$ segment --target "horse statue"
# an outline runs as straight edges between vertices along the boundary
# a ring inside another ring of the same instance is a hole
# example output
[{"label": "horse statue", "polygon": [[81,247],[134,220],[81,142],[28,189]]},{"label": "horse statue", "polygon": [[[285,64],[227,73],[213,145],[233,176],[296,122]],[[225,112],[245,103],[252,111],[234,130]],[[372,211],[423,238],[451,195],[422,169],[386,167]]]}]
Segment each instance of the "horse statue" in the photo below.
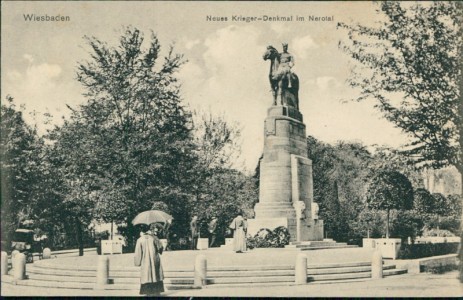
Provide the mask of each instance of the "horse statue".
[{"label": "horse statue", "polygon": [[274,100],[273,105],[277,105],[277,99],[280,99],[280,105],[292,106],[299,110],[299,102],[298,98],[299,82],[298,76],[294,73],[290,72],[290,83],[288,79],[288,75],[289,69],[280,67],[280,53],[272,46],[268,46],[266,51],[263,56],[263,60],[270,60],[271,64],[270,65],[269,79]]}]

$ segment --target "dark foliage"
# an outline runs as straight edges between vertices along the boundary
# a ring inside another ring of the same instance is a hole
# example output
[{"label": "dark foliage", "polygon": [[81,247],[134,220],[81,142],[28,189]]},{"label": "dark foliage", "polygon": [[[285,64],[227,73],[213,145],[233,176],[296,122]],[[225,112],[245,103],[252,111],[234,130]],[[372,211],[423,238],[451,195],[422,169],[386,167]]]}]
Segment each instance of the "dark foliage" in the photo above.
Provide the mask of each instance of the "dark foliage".
[{"label": "dark foliage", "polygon": [[459,247],[459,243],[434,243],[436,244],[429,243],[424,244],[402,244],[400,251],[399,249],[398,259],[414,259],[426,257],[436,256],[457,253]]},{"label": "dark foliage", "polygon": [[261,248],[281,248],[289,244],[290,236],[289,232],[285,226],[276,227],[273,232],[269,229],[265,228],[259,230],[254,237],[247,237],[247,245],[248,249]]}]

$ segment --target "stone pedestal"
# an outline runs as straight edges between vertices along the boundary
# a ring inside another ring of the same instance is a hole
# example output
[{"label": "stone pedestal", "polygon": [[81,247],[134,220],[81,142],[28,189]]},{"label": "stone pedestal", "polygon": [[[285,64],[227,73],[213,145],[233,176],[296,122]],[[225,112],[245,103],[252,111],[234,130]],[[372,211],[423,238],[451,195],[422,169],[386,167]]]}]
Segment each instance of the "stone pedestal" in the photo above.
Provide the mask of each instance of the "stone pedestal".
[{"label": "stone pedestal", "polygon": [[122,242],[119,240],[102,240],[101,243],[101,253],[104,254],[122,254]]},{"label": "stone pedestal", "polygon": [[379,251],[381,252],[383,258],[387,258],[396,259],[400,249],[401,245],[401,239],[395,238],[384,238],[380,239],[375,239],[375,248]]},{"label": "stone pedestal", "polygon": [[197,248],[199,250],[206,250],[208,249],[209,239],[207,238],[200,238],[198,239]]},{"label": "stone pedestal", "polygon": [[260,177],[259,202],[255,207],[255,219],[248,221],[248,233],[253,235],[261,228],[273,229],[279,226],[284,226],[288,228],[292,241],[323,240],[323,221],[312,216],[313,191],[312,166],[311,160],[307,158],[307,147],[305,125],[301,114],[295,107],[281,106],[272,106],[268,111],[268,115],[265,121],[264,154],[260,164]]}]

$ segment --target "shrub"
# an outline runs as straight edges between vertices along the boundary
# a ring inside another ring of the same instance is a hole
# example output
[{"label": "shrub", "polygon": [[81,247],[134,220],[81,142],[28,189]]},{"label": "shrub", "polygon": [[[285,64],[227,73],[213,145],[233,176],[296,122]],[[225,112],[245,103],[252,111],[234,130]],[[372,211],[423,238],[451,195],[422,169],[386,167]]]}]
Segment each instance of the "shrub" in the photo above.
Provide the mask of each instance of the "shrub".
[{"label": "shrub", "polygon": [[437,265],[423,266],[423,272],[435,274],[442,274],[448,272],[453,271],[458,269],[458,266],[456,264],[444,265],[441,264]]},{"label": "shrub", "polygon": [[399,250],[398,259],[414,259],[448,254],[457,253],[459,243],[438,243],[434,244],[428,243],[426,244],[414,244],[410,245],[406,244],[402,244],[401,249]]},{"label": "shrub", "polygon": [[170,241],[170,249],[173,250],[184,250],[191,249],[191,243],[190,239],[186,237],[182,237],[178,238],[177,236],[173,237],[172,237]]},{"label": "shrub", "polygon": [[279,248],[283,247],[289,243],[290,237],[289,231],[285,227],[281,226],[276,228],[273,232],[267,228],[263,228],[258,231],[254,237],[247,237],[247,245],[248,249],[261,248]]}]

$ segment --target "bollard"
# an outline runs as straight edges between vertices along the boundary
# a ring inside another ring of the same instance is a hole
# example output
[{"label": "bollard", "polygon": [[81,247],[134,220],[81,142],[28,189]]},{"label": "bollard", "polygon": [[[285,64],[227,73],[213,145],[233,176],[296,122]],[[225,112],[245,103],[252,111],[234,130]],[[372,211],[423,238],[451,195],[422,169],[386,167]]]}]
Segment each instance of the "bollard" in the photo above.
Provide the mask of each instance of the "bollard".
[{"label": "bollard", "polygon": [[13,259],[13,263],[14,267],[13,272],[13,278],[16,280],[21,280],[26,279],[26,258],[25,254],[21,253],[17,253]]},{"label": "bollard", "polygon": [[371,271],[372,279],[379,279],[383,278],[383,263],[381,251],[377,250],[373,252],[372,259]]},{"label": "bollard", "polygon": [[13,250],[11,254],[11,259],[12,269],[16,268],[15,267],[15,259],[14,259],[16,255],[20,253],[18,250]]},{"label": "bollard", "polygon": [[295,284],[306,284],[307,282],[307,257],[304,253],[299,253],[296,260],[295,271]]},{"label": "bollard", "polygon": [[1,275],[3,276],[8,274],[8,256],[7,252],[3,251],[1,253]]},{"label": "bollard", "polygon": [[206,256],[204,255],[198,255],[195,260],[194,277],[194,286],[199,287],[205,286],[207,283],[207,263]]},{"label": "bollard", "polygon": [[51,257],[51,252],[50,248],[45,248],[43,251],[42,255],[42,259],[50,259]]},{"label": "bollard", "polygon": [[109,284],[108,283],[109,275],[109,257],[107,256],[98,256],[98,262],[96,278],[96,285],[95,289],[103,289],[105,285]]}]

